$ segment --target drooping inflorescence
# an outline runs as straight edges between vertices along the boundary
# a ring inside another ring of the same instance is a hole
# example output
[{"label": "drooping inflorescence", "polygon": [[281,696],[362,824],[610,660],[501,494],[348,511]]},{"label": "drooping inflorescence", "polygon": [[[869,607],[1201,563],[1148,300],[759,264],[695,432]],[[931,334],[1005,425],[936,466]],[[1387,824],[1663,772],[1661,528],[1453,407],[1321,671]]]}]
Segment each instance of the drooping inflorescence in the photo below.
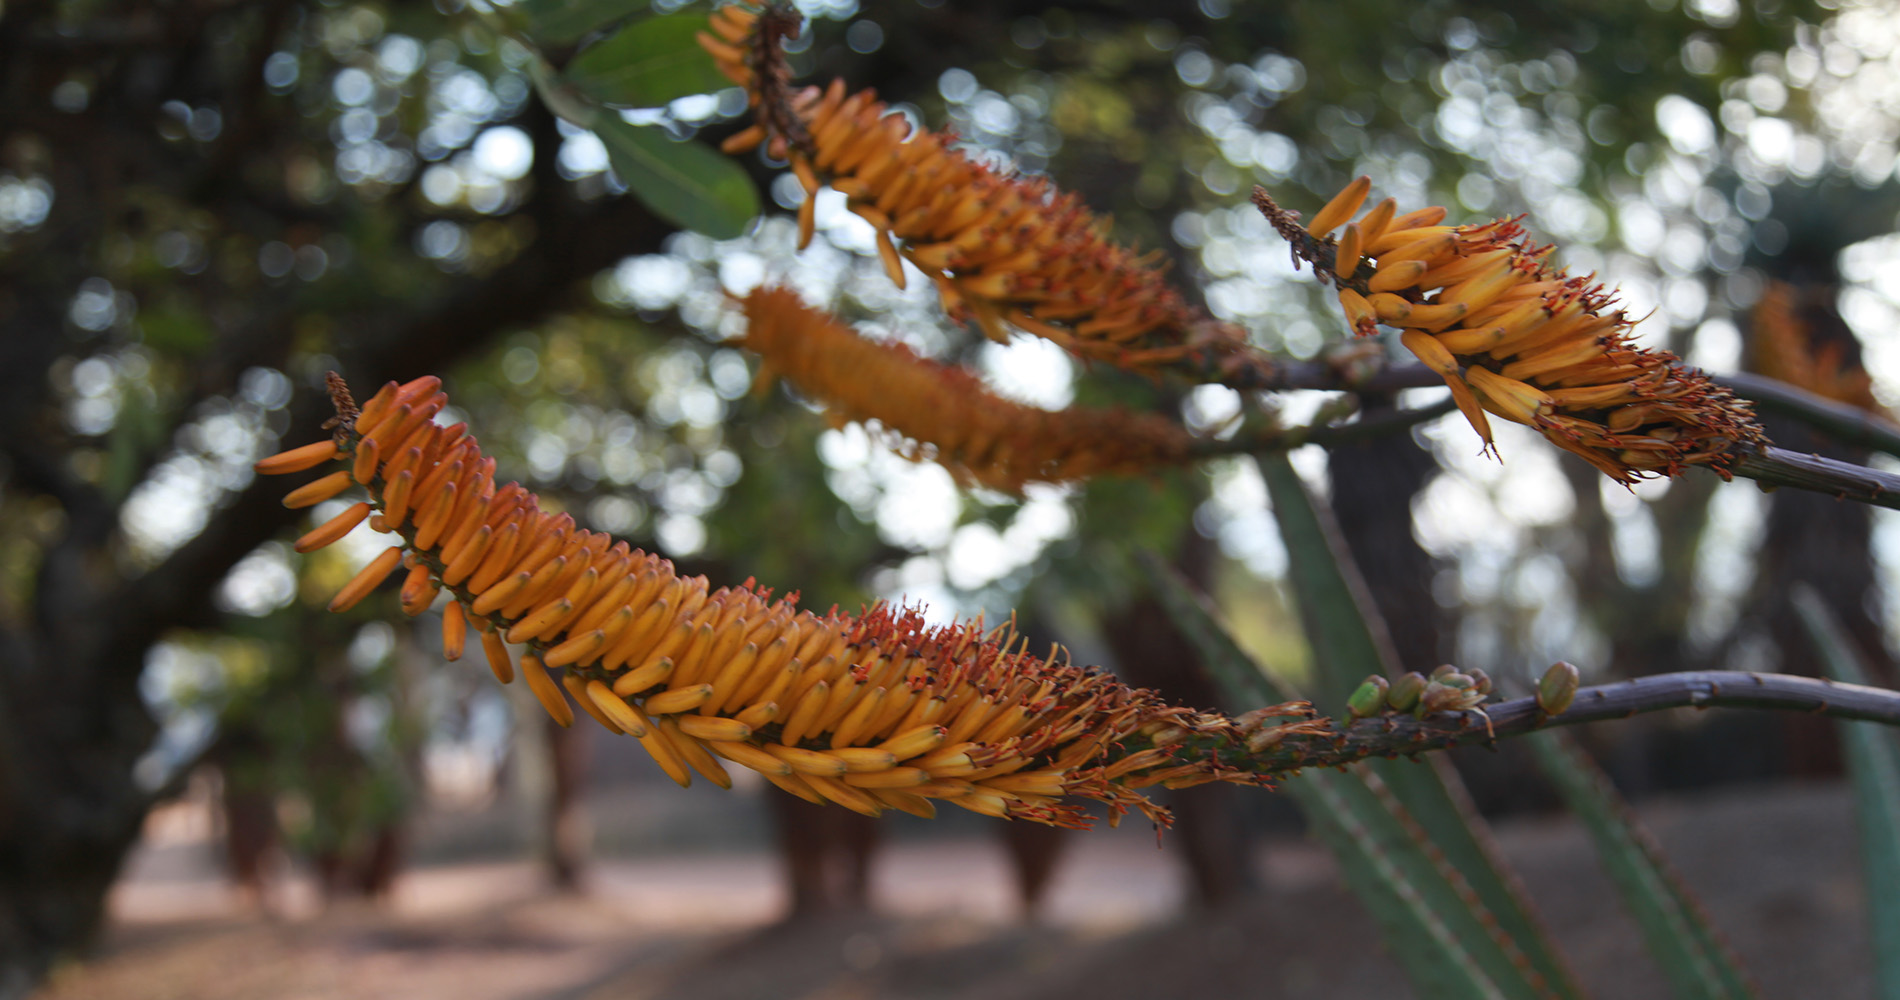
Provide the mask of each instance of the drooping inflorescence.
[{"label": "drooping inflorescence", "polygon": [[1446,382],[1466,419],[1492,449],[1487,413],[1535,428],[1556,445],[1577,455],[1625,485],[1649,475],[1674,475],[1701,463],[1726,476],[1725,464],[1738,453],[1766,442],[1749,406],[1667,351],[1632,345],[1632,321],[1594,276],[1574,277],[1546,263],[1552,247],[1534,247],[1515,218],[1468,226],[1444,226],[1445,209],[1433,207],[1401,215],[1389,198],[1353,223],[1371,185],[1364,176],[1351,184],[1302,227],[1258,188],[1254,200],[1282,234],[1339,287],[1339,301],[1355,333],[1368,336],[1381,324],[1399,328],[1401,343]]},{"label": "drooping inflorescence", "polygon": [[1026,482],[1060,483],[1106,474],[1130,475],[1193,460],[1195,439],[1180,425],[1158,415],[1117,409],[1071,408],[1053,412],[996,397],[966,370],[920,358],[902,344],[871,342],[824,312],[809,307],[789,288],[756,289],[743,300],[749,328],[741,344],[762,356],[761,381],[783,375],[806,394],[825,403],[833,420],[871,422],[907,458],[938,461],[961,481],[1019,493]]},{"label": "drooping inflorescence", "polygon": [[548,512],[518,483],[495,484],[494,467],[462,424],[444,428],[433,421],[447,403],[437,378],[387,385],[356,412],[343,384],[332,376],[339,414],[334,438],[259,461],[260,474],[293,473],[340,461],[343,467],[290,492],[287,506],[313,506],[361,485],[369,495],[296,541],[305,552],[334,543],[366,520],[394,541],[339,592],[330,609],[350,609],[401,567],[408,567],[399,598],[407,614],[421,614],[446,590],[443,647],[455,659],[473,625],[497,679],[509,684],[518,671],[508,644],[520,644],[519,672],[554,719],[572,723],[572,701],[610,730],[635,736],[669,775],[684,786],[694,770],[723,787],[731,784],[721,759],[752,768],[789,793],[874,814],[887,807],[929,816],[937,798],[983,813],[1076,828],[1089,824],[1081,799],[1107,803],[1113,820],[1132,807],[1163,823],[1168,817],[1139,788],[1265,780],[1231,763],[1287,734],[1325,728],[1303,702],[1232,719],[1165,704],[1151,691],[1130,688],[1099,669],[1074,666],[1059,649],[1036,657],[1009,625],[986,631],[980,622],[928,626],[918,611],[878,604],[857,615],[815,614],[752,583],[712,590],[704,577],[681,578],[668,561]]},{"label": "drooping inflorescence", "polygon": [[730,78],[748,89],[757,121],[724,143],[727,152],[743,152],[764,145],[772,156],[787,160],[807,195],[799,209],[800,249],[813,238],[816,196],[825,185],[845,195],[849,209],[872,224],[885,268],[894,283],[905,286],[905,259],[934,281],[948,313],[959,319],[973,319],[992,339],[1005,340],[1009,326],[1052,340],[1077,356],[1142,371],[1188,361],[1220,374],[1269,364],[1246,344],[1244,331],[1191,306],[1166,282],[1158,253],[1140,254],[1107,238],[1105,225],[1076,196],[1059,192],[1044,179],[1015,175],[973,159],[957,147],[953,135],[917,129],[868,90],[849,93],[840,79],[823,88],[791,89],[779,44],[796,26],[796,14],[770,7],[763,17],[746,6],[718,7],[700,40]]}]

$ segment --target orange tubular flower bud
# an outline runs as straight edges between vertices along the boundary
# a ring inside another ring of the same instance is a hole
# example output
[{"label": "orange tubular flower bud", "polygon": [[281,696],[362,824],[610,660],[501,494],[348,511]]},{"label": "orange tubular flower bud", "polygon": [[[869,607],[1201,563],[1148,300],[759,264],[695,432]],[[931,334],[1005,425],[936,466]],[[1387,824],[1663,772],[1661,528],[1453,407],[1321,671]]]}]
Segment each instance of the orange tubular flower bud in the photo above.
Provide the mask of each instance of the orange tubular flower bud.
[{"label": "orange tubular flower bud", "polygon": [[403,553],[402,547],[391,547],[383,552],[361,570],[331,601],[329,608],[332,612],[344,612],[359,602],[386,579],[400,564]]},{"label": "orange tubular flower bud", "polygon": [[444,658],[452,662],[460,660],[464,652],[467,628],[467,624],[463,607],[459,601],[451,601],[445,607],[442,620],[442,639]]},{"label": "orange tubular flower bud", "polygon": [[399,598],[403,612],[413,617],[422,613],[432,604],[440,589],[440,584],[434,580],[429,566],[419,562],[411,568],[399,593]]},{"label": "orange tubular flower bud", "polygon": [[374,438],[366,438],[357,443],[352,468],[352,477],[356,482],[367,484],[378,468],[379,445]]},{"label": "orange tubular flower bud", "polygon": [[623,732],[636,738],[646,735],[649,723],[646,717],[640,710],[613,693],[606,685],[597,680],[589,680],[584,689],[589,700]]},{"label": "orange tubular flower bud", "polygon": [[369,515],[371,508],[367,502],[359,502],[327,522],[298,539],[293,548],[300,553],[307,553],[327,546],[344,537]]},{"label": "orange tubular flower bud", "polygon": [[[411,483],[425,501],[406,544],[386,550],[345,587],[331,607],[343,611],[364,598],[405,560],[412,566],[401,596],[405,609],[420,612],[443,586],[452,593],[442,618],[445,654],[460,656],[468,623],[476,626],[491,670],[505,684],[517,674],[504,639],[525,644],[520,671],[548,713],[564,726],[574,721],[569,697],[611,730],[634,735],[668,775],[685,785],[694,771],[723,787],[731,782],[717,756],[752,768],[792,793],[869,812],[891,807],[927,816],[934,798],[950,798],[990,813],[1063,826],[1089,825],[1079,798],[1107,803],[1113,817],[1135,808],[1164,823],[1168,815],[1135,788],[1164,781],[1226,780],[1257,783],[1260,776],[1219,764],[1222,748],[1244,753],[1247,735],[1222,716],[1173,707],[1093,669],[1030,655],[1009,626],[986,631],[979,622],[929,627],[919,610],[874,605],[859,615],[815,614],[753,583],[710,591],[704,577],[681,578],[670,563],[543,512],[531,493],[492,482],[493,466],[459,430],[428,424],[395,460],[406,462],[393,481],[370,475],[370,500],[347,513],[356,519]],[[412,419],[411,391],[444,403],[434,385],[413,383],[382,396],[380,423]],[[356,432],[341,394],[338,411],[346,415],[334,457],[355,461]],[[1280,708],[1286,725],[1305,732],[1320,724],[1302,702]],[[1051,456],[1057,471],[1088,466],[1073,457]],[[1167,746],[1154,745],[1149,733],[1173,733]],[[1618,445],[1648,456],[1644,440]],[[1133,760],[1111,778],[1103,768]],[[777,724],[769,743],[759,729]]]},{"label": "orange tubular flower bud", "polygon": [[262,459],[255,463],[253,470],[262,475],[273,475],[293,473],[317,467],[337,457],[338,449],[335,440],[326,440],[296,448]]},{"label": "orange tubular flower bud", "polygon": [[1370,190],[1371,180],[1369,176],[1360,176],[1348,184],[1311,219],[1306,228],[1315,238],[1323,238],[1358,212]]},{"label": "orange tubular flower bud", "polygon": [[521,673],[530,689],[556,723],[563,727],[571,727],[574,720],[572,709],[558,684],[550,675],[547,668],[535,656],[523,656],[520,663]]},{"label": "orange tubular flower bud", "polygon": [[283,501],[285,507],[293,509],[308,507],[332,498],[353,486],[349,471],[338,471],[325,476],[293,491],[287,495]]},{"label": "orange tubular flower bud", "polygon": [[499,633],[491,629],[480,633],[485,654],[494,675],[499,683],[506,685],[513,682],[515,674],[512,658]]}]

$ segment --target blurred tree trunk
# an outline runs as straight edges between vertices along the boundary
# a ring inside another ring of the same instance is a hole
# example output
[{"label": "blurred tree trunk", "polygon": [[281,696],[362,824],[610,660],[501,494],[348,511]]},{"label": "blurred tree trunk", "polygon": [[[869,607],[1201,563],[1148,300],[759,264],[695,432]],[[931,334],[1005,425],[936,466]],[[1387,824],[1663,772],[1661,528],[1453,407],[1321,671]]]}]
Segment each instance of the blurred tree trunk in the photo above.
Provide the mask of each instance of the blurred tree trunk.
[{"label": "blurred tree trunk", "polygon": [[[1332,449],[1328,465],[1332,509],[1379,614],[1383,618],[1402,669],[1428,673],[1448,655],[1442,633],[1443,612],[1434,597],[1437,561],[1419,545],[1413,530],[1412,503],[1440,469],[1434,456],[1405,433],[1378,436]],[[1396,408],[1391,396],[1362,396],[1363,416],[1374,417]]]},{"label": "blurred tree trunk", "polygon": [[[1882,600],[1872,549],[1872,508],[1810,493],[1782,490],[1769,494],[1765,533],[1757,559],[1756,576],[1739,621],[1757,626],[1774,646],[1783,672],[1819,675],[1812,647],[1787,598],[1796,583],[1810,585],[1835,611],[1879,684],[1894,684],[1897,670],[1879,617]],[[1806,274],[1805,280],[1771,281],[1751,316],[1750,368],[1840,402],[1884,416],[1873,396],[1858,341],[1837,310],[1838,289],[1830,262],[1820,275]],[[1798,774],[1838,774],[1842,766],[1836,727],[1816,724],[1819,720],[1788,716],[1779,720],[1790,770]],[[1858,464],[1870,458],[1867,450],[1844,446],[1806,426],[1772,414],[1761,419],[1771,439],[1784,448]]]},{"label": "blurred tree trunk", "polygon": [[[1179,820],[1165,844],[1178,845],[1193,890],[1191,899],[1202,909],[1227,905],[1258,889],[1260,883],[1252,862],[1246,831],[1238,813],[1238,788],[1220,782],[1168,793],[1163,799]],[[1132,685],[1154,688],[1172,701],[1205,709],[1218,704],[1221,698],[1204,671],[1187,667],[1199,661],[1193,645],[1177,630],[1160,602],[1146,593],[1103,617],[1102,628],[1120,675]],[[1174,562],[1176,570],[1203,590],[1208,589],[1216,554],[1212,542],[1191,529],[1185,531]]]},{"label": "blurred tree trunk", "polygon": [[1581,609],[1602,633],[1610,649],[1609,668],[1613,675],[1626,678],[1693,667],[1697,663],[1685,642],[1696,591],[1694,583],[1696,560],[1709,518],[1709,504],[1722,481],[1707,475],[1682,476],[1669,482],[1667,493],[1645,506],[1658,540],[1656,578],[1649,581],[1632,581],[1629,569],[1618,565],[1612,519],[1601,498],[1604,488],[1622,490],[1585,463],[1562,455],[1560,462],[1573,493],[1576,508],[1570,523],[1578,536],[1569,559]]},{"label": "blurred tree trunk", "polygon": [[591,850],[592,832],[584,801],[586,787],[592,732],[579,726],[563,727],[540,712],[539,724],[546,738],[550,768],[548,793],[542,818],[543,831],[538,840],[543,846],[543,860],[551,882],[561,890],[574,890],[580,887]]},{"label": "blurred tree trunk", "polygon": [[766,801],[773,818],[788,891],[785,919],[791,920],[831,911],[851,911],[868,909],[871,866],[879,844],[881,829],[878,820],[832,805],[816,805],[775,788],[766,791]]},{"label": "blurred tree trunk", "polygon": [[1016,883],[1019,918],[1026,922],[1033,922],[1038,918],[1050,884],[1069,843],[1071,832],[1060,828],[1025,822],[1004,822],[1001,834]]}]

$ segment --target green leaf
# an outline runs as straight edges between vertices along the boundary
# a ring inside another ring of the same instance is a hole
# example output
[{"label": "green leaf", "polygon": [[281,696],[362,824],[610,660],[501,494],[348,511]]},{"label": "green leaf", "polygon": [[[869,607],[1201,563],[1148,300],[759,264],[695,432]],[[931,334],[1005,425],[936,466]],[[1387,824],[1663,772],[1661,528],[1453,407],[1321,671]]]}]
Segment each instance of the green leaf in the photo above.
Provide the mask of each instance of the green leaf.
[{"label": "green leaf", "polygon": [[[1460,998],[1476,996],[1541,997],[1552,995],[1536,974],[1524,968],[1524,951],[1496,933],[1464,874],[1452,867],[1378,777],[1360,766],[1339,775],[1315,770],[1284,780],[1281,786],[1299,802],[1322,840],[1334,854],[1349,886],[1381,923],[1387,944],[1426,998]],[[1194,643],[1204,665],[1232,707],[1284,701],[1287,695],[1233,640],[1193,588],[1158,560],[1149,559],[1157,596],[1179,629]]]},{"label": "green leaf", "polygon": [[622,107],[656,107],[680,97],[723,89],[733,85],[717,68],[710,55],[696,42],[696,34],[707,29],[708,21],[703,12],[684,12],[639,20],[581,52],[565,67],[565,80],[599,103]]},{"label": "green leaf", "polygon": [[1385,942],[1426,999],[1501,998],[1505,996],[1479,966],[1453,929],[1439,917],[1440,909],[1393,857],[1389,837],[1384,844],[1374,828],[1388,825],[1389,816],[1369,794],[1367,787],[1353,776],[1312,770],[1281,784],[1313,821],[1313,830],[1337,860],[1343,878],[1380,924]]},{"label": "green leaf", "polygon": [[526,15],[526,29],[535,41],[544,46],[564,45],[576,41],[591,31],[605,27],[648,8],[648,0],[525,0],[518,6]]},{"label": "green leaf", "polygon": [[1547,731],[1526,736],[1540,767],[1588,830],[1606,869],[1643,932],[1645,942],[1678,998],[1706,1000],[1755,997],[1751,980],[1730,953],[1697,902],[1603,774],[1563,732]]},{"label": "green leaf", "polygon": [[[1854,787],[1879,993],[1882,1000],[1900,1000],[1900,898],[1891,889],[1900,884],[1900,749],[1891,731],[1875,723],[1842,721],[1840,730]],[[1830,677],[1847,683],[1867,684],[1867,671],[1837,618],[1811,587],[1802,583],[1793,594],[1793,604]]]},{"label": "green leaf", "polygon": [[[1499,863],[1477,841],[1483,821],[1460,810],[1440,775],[1430,766],[1397,761],[1378,761],[1352,768],[1368,801],[1355,810],[1395,863],[1403,868],[1440,919],[1453,928],[1472,956],[1505,996],[1518,998],[1579,997],[1583,994],[1525,902],[1503,878]],[[1422,805],[1431,812],[1415,811],[1413,804]],[[1532,948],[1542,960],[1533,962]],[[1478,891],[1481,880],[1489,891]]]},{"label": "green leaf", "polygon": [[588,100],[562,78],[546,61],[538,55],[527,63],[530,79],[543,104],[556,116],[577,127],[595,131],[600,122],[611,114]]},{"label": "green leaf", "polygon": [[[1289,557],[1288,574],[1314,654],[1316,684],[1324,708],[1337,712],[1351,690],[1370,674],[1395,675],[1396,667],[1389,640],[1364,583],[1328,507],[1315,501],[1284,454],[1264,455],[1258,460]],[[1377,776],[1401,810],[1403,820],[1416,824],[1428,849],[1439,852],[1452,881],[1459,880],[1507,937],[1502,944],[1530,963],[1535,975],[1516,978],[1534,991],[1538,981],[1555,995],[1572,1000],[1584,995],[1574,975],[1491,842],[1487,827],[1471,807],[1455,773],[1446,764],[1380,760],[1368,762],[1370,773]]]},{"label": "green leaf", "polygon": [[739,236],[760,210],[757,190],[740,164],[701,143],[673,141],[659,128],[633,126],[610,114],[599,115],[594,129],[607,149],[612,169],[631,192],[662,218],[721,240]]},{"label": "green leaf", "polygon": [[1368,674],[1396,675],[1397,661],[1366,587],[1351,560],[1330,509],[1315,503],[1285,454],[1273,453],[1256,459],[1289,557],[1288,576],[1314,656],[1317,699],[1325,711],[1340,711],[1352,691]]},{"label": "green leaf", "polygon": [[1490,837],[1489,828],[1471,805],[1460,779],[1443,757],[1435,755],[1422,761],[1376,760],[1367,762],[1368,769],[1382,780],[1397,801],[1419,826],[1426,841],[1442,854],[1449,869],[1463,877],[1485,910],[1491,913],[1554,995],[1571,1000],[1581,1000],[1585,995],[1572,970]]}]

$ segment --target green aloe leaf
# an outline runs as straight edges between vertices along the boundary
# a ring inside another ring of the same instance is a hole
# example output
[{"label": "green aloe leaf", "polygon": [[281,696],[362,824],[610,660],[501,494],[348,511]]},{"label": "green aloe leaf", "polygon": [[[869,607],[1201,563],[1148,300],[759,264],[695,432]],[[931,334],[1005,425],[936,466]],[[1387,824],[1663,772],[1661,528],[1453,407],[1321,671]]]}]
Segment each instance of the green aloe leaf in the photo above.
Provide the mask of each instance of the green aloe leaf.
[{"label": "green aloe leaf", "polygon": [[673,141],[660,128],[632,126],[611,114],[600,114],[593,127],[607,149],[612,169],[631,192],[662,218],[721,240],[739,236],[760,211],[759,196],[749,176],[738,163],[701,143]]},{"label": "green aloe leaf", "polygon": [[1682,1000],[1755,997],[1752,983],[1688,889],[1598,767],[1585,756],[1567,735],[1553,730],[1527,735],[1539,766],[1589,832],[1606,869],[1643,932],[1646,945],[1663,970],[1674,994]]},{"label": "green aloe leaf", "polygon": [[[1396,676],[1395,657],[1381,621],[1328,507],[1315,501],[1284,454],[1263,456],[1258,461],[1289,557],[1288,573],[1314,653],[1315,683],[1325,709],[1339,711],[1351,691],[1369,674]],[[1468,906],[1482,911],[1479,923],[1488,928],[1492,918],[1505,937],[1499,945],[1513,964],[1526,960],[1531,968],[1516,978],[1536,995],[1539,987],[1567,1000],[1583,997],[1583,991],[1517,882],[1499,856],[1482,819],[1471,808],[1455,773],[1446,764],[1380,760],[1368,762],[1368,771],[1380,779],[1401,820],[1415,824],[1425,853],[1437,855],[1437,864],[1447,870],[1450,887],[1472,896]]]},{"label": "green aloe leaf", "polygon": [[[1882,1000],[1900,1000],[1900,898],[1891,889],[1900,885],[1900,752],[1891,730],[1870,722],[1843,721],[1840,730],[1855,793],[1879,993]],[[1795,608],[1830,678],[1853,684],[1868,684],[1866,669],[1844,629],[1824,600],[1805,583],[1792,595]]]},{"label": "green aloe leaf", "polygon": [[1446,920],[1440,918],[1442,903],[1432,900],[1428,889],[1406,871],[1394,854],[1406,852],[1410,842],[1392,840],[1390,817],[1364,782],[1351,774],[1314,771],[1284,781],[1282,787],[1313,820],[1313,831],[1338,861],[1343,878],[1380,924],[1386,942],[1424,998],[1505,998]]},{"label": "green aloe leaf", "polygon": [[1284,452],[1261,456],[1257,460],[1289,558],[1288,575],[1315,660],[1314,692],[1318,703],[1330,711],[1342,707],[1355,687],[1369,674],[1394,675],[1397,671],[1397,658],[1370,596],[1345,547],[1329,509],[1315,502]]},{"label": "green aloe leaf", "polygon": [[592,31],[609,26],[631,15],[647,9],[648,0],[526,0],[517,7],[525,17],[525,28],[535,41],[544,46],[566,45],[579,39]]},{"label": "green aloe leaf", "polygon": [[1555,995],[1571,1000],[1579,1000],[1586,995],[1515,876],[1503,860],[1490,835],[1489,828],[1473,808],[1455,771],[1439,756],[1419,761],[1379,760],[1366,762],[1370,771],[1383,780],[1391,795],[1416,822],[1431,845],[1442,854],[1446,866],[1464,879],[1484,909],[1490,913]]},{"label": "green aloe leaf", "polygon": [[[1458,1000],[1469,997],[1549,997],[1522,968],[1523,956],[1491,934],[1466,882],[1423,842],[1418,826],[1383,788],[1383,782],[1357,766],[1344,773],[1313,771],[1284,779],[1280,787],[1302,805],[1317,834],[1339,862],[1348,885],[1380,923],[1388,946],[1425,997]],[[1242,650],[1193,588],[1158,560],[1148,559],[1158,597],[1177,626],[1192,641],[1230,706],[1261,706],[1291,697]]]},{"label": "green aloe leaf", "polygon": [[694,36],[708,28],[705,13],[693,11],[641,19],[582,51],[566,67],[562,76],[578,90],[600,104],[621,107],[656,107],[684,96],[715,91],[732,86]]}]

